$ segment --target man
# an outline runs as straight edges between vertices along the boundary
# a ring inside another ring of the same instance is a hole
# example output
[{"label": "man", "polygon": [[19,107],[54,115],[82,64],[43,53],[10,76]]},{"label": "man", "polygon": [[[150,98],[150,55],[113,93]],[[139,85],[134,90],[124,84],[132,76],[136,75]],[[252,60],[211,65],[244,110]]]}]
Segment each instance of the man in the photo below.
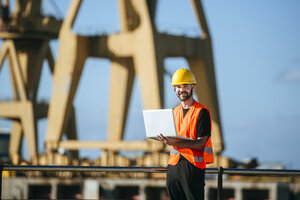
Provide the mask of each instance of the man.
[{"label": "man", "polygon": [[176,127],[178,135],[194,139],[192,140],[184,140],[166,137],[161,134],[157,136],[157,139],[172,147],[170,153],[170,157],[167,169],[167,191],[171,200],[195,200],[204,199],[205,171],[206,164],[213,162],[213,155],[211,139],[211,121],[208,109],[203,105],[197,102],[193,97],[193,93],[196,82],[193,74],[187,69],[179,69],[174,74],[172,78],[172,85],[177,96],[182,103],[173,110]]}]

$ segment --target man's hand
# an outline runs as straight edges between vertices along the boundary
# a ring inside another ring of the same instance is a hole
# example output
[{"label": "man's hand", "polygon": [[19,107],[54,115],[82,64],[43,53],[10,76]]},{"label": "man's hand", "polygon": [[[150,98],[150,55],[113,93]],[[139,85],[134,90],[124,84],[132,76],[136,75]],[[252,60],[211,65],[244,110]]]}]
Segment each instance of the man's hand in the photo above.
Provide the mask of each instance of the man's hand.
[{"label": "man's hand", "polygon": [[157,135],[156,139],[163,142],[165,144],[173,146],[177,146],[177,144],[178,140],[175,138],[166,137],[161,134],[159,135]]},{"label": "man's hand", "polygon": [[163,142],[165,144],[167,144],[167,140],[169,140],[161,134],[159,135],[157,135],[156,139]]},{"label": "man's hand", "polygon": [[201,150],[203,149],[206,142],[208,138],[208,136],[206,136],[200,137],[195,140],[184,140],[168,137],[166,137],[161,134],[157,135],[156,139],[163,142],[168,145],[183,148],[188,148],[192,149]]}]

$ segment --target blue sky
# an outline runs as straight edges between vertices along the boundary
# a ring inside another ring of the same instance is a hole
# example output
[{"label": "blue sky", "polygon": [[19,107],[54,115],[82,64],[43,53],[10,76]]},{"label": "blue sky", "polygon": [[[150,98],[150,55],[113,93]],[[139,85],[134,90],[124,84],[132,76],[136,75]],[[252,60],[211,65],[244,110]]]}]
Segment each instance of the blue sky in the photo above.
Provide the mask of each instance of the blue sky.
[{"label": "blue sky", "polygon": [[[204,0],[203,3],[212,39],[219,102],[225,147],[224,155],[241,161],[247,158],[257,158],[260,163],[283,163],[287,168],[300,169],[300,161],[298,154],[300,150],[299,144],[300,138],[300,77],[300,1],[296,0],[286,1],[282,0],[224,1]],[[105,140],[106,138],[109,97],[109,85],[110,65],[109,60],[88,58],[75,99],[78,131],[79,138],[83,140]],[[74,27],[74,32],[85,34],[116,33],[119,29],[119,19],[116,0],[89,0],[83,2],[79,15]],[[201,34],[189,1],[177,0],[159,0],[158,6],[156,25],[159,31],[180,35],[196,36]],[[125,140],[144,140],[145,136],[141,110],[143,106],[138,82],[136,78],[125,133]],[[52,82],[47,63],[43,67],[41,84],[38,97],[49,101],[51,94]],[[8,70],[6,63],[0,74],[0,100],[11,98],[11,90],[9,85]],[[69,5],[69,0],[55,1],[60,11],[56,11],[49,0],[45,0],[44,5],[45,13],[64,15]],[[174,107],[179,102],[170,85],[171,79],[166,73],[165,84],[166,99],[165,104],[166,108]],[[179,68],[187,66],[187,62],[182,58],[167,58],[165,62],[165,68],[168,73],[172,74]],[[47,120],[39,120],[39,150],[42,151],[47,124]],[[100,155],[98,150],[80,151],[81,156],[89,156],[94,158]],[[0,128],[10,128],[10,122],[6,120],[0,120]],[[56,57],[58,45],[58,41],[51,41],[51,47]]]}]

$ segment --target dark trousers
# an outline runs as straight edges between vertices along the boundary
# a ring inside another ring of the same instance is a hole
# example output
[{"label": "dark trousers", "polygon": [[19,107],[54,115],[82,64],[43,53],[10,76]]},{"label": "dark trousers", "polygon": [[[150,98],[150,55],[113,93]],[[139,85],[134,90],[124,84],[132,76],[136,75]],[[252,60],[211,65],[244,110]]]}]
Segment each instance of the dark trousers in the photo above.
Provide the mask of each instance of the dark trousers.
[{"label": "dark trousers", "polygon": [[167,191],[171,200],[204,200],[205,173],[205,169],[198,168],[192,164],[183,157],[182,156],[176,166],[168,165],[167,170]]}]

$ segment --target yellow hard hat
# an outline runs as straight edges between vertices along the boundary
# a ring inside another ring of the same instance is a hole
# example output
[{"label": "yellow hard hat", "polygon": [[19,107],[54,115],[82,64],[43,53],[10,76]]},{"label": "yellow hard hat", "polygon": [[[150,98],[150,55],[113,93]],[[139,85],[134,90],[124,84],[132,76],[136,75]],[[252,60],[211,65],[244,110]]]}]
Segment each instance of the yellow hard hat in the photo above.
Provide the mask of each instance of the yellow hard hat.
[{"label": "yellow hard hat", "polygon": [[183,68],[182,69],[178,69],[174,74],[172,78],[172,82],[171,85],[173,86],[183,84],[195,84],[196,82],[195,78],[192,72],[187,69]]}]

